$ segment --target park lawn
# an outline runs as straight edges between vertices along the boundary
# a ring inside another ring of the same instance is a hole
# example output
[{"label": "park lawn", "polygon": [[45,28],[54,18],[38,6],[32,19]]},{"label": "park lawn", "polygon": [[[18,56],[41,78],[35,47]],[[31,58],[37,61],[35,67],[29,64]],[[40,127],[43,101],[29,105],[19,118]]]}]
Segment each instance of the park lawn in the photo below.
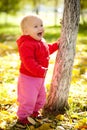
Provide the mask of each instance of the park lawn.
[{"label": "park lawn", "polygon": [[[53,130],[57,128],[59,126],[61,126],[67,130],[80,130],[78,129],[86,130],[87,128],[87,40],[85,28],[84,26],[80,26],[79,32],[78,35],[76,49],[76,53],[73,70],[72,75],[72,79],[70,88],[69,97],[68,101],[70,106],[70,109],[66,111],[66,113],[62,115],[60,114],[54,118],[50,119],[48,119],[48,122],[44,122],[40,127],[36,128],[33,126],[26,126],[26,130],[35,130],[33,129],[40,130]],[[4,26],[2,29],[2,32],[0,32],[1,39],[0,48],[0,129],[6,130],[11,128],[11,130],[13,129],[13,126],[16,121],[17,117],[16,119],[17,101],[16,102],[17,97],[17,93],[16,88],[17,84],[18,72],[20,62],[16,44],[15,42],[18,35],[20,35],[20,32],[17,31],[17,34],[11,30],[12,30],[13,26],[10,26],[11,28],[10,31],[9,30],[6,34],[8,35],[4,35],[6,30],[3,30]],[[48,27],[46,28],[47,32],[46,31],[45,38],[46,38],[48,42],[52,42],[56,40],[60,35],[60,26],[51,26],[53,27]],[[48,72],[46,78],[46,83],[47,93],[49,92],[50,86],[53,70],[54,65],[56,56],[56,53],[55,53],[51,55],[49,67]],[[17,25],[16,28],[17,29],[18,29]]]}]

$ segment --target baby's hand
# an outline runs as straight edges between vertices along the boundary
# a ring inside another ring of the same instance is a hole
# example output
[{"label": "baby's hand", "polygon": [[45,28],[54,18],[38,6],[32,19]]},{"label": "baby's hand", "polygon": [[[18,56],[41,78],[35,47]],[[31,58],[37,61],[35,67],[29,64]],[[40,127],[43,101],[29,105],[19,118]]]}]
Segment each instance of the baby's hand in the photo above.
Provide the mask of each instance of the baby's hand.
[{"label": "baby's hand", "polygon": [[62,26],[63,22],[63,19],[60,19],[60,23]]},{"label": "baby's hand", "polygon": [[60,37],[57,41],[58,46],[61,42],[61,38]]}]

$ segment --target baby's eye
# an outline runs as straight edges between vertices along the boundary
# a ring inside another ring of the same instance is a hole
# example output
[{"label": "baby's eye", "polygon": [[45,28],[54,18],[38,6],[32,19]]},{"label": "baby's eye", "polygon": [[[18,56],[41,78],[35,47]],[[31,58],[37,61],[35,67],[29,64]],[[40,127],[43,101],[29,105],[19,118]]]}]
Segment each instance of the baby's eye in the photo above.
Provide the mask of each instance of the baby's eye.
[{"label": "baby's eye", "polygon": [[43,24],[41,24],[41,27],[43,27]]},{"label": "baby's eye", "polygon": [[33,27],[37,28],[39,26],[36,25]]}]

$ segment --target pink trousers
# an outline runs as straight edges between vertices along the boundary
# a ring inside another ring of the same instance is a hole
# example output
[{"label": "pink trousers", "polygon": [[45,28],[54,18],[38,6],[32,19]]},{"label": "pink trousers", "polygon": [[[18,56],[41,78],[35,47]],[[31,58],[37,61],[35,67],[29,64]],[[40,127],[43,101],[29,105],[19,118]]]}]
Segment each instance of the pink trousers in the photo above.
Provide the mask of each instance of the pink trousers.
[{"label": "pink trousers", "polygon": [[44,78],[39,78],[27,76],[23,74],[20,74],[18,81],[18,102],[19,102],[17,114],[18,118],[21,119],[25,118],[32,114],[34,113],[32,112],[37,112],[42,108],[43,108],[44,105],[46,100],[46,95],[44,83]]}]

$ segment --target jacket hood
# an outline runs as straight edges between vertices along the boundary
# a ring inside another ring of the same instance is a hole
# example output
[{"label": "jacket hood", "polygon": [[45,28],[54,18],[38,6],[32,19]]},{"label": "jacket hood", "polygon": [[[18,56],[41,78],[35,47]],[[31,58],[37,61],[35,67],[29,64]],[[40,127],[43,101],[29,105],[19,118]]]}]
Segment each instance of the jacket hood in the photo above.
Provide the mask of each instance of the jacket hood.
[{"label": "jacket hood", "polygon": [[23,44],[24,40],[25,42],[27,38],[28,39],[29,36],[24,35],[22,36],[18,39],[17,39],[16,43],[17,41],[18,46],[20,46],[22,42]]},{"label": "jacket hood", "polygon": [[36,40],[30,36],[28,35],[23,35],[18,39],[16,40],[18,41],[16,41],[19,47],[21,44],[22,43],[25,41],[29,40],[35,42],[33,41],[38,41]]}]

